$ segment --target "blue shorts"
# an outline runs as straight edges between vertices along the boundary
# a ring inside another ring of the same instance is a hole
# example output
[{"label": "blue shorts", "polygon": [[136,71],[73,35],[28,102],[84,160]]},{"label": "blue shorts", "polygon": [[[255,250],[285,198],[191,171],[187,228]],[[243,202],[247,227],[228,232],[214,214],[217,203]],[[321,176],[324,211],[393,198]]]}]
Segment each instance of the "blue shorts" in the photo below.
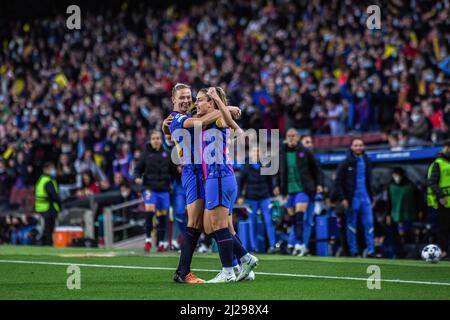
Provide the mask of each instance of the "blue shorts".
[{"label": "blue shorts", "polygon": [[174,214],[176,215],[185,214],[186,212],[186,196],[185,191],[181,183],[179,182],[174,182],[173,187],[173,206]]},{"label": "blue shorts", "polygon": [[170,193],[168,192],[155,192],[150,190],[146,190],[142,192],[142,196],[144,200],[144,204],[154,204],[156,209],[166,210],[170,208]]},{"label": "blue shorts", "polygon": [[192,173],[188,174],[182,174],[182,185],[185,191],[186,199],[186,204],[190,204],[199,199],[205,199],[205,191],[203,179],[203,173],[198,174]]},{"label": "blue shorts", "polygon": [[289,194],[288,200],[286,204],[285,205],[286,208],[291,208],[296,206],[296,204],[301,203],[309,203],[310,201],[310,199],[308,195],[304,192],[299,192],[297,193]]},{"label": "blue shorts", "polygon": [[234,175],[229,175],[229,176],[218,178],[210,178],[206,180],[205,187],[205,209],[211,210],[219,206],[229,208],[229,213],[231,216],[233,207],[237,197],[237,184],[236,179]]}]

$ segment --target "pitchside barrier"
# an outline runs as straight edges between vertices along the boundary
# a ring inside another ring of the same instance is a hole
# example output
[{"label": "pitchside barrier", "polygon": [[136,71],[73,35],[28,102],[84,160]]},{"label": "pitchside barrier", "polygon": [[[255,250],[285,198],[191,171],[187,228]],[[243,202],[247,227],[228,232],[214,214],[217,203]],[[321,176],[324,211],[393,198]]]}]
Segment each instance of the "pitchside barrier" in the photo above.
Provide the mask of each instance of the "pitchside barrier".
[{"label": "pitchside barrier", "polygon": [[[128,239],[141,235],[136,233],[137,229],[142,230],[144,220],[135,215],[142,215],[143,211],[138,209],[138,207],[144,200],[141,198],[135,200],[104,208],[103,213],[103,222],[104,244],[105,248],[114,248],[117,241],[127,241]],[[121,236],[116,236],[118,232]],[[129,218],[131,214],[133,217]]]}]

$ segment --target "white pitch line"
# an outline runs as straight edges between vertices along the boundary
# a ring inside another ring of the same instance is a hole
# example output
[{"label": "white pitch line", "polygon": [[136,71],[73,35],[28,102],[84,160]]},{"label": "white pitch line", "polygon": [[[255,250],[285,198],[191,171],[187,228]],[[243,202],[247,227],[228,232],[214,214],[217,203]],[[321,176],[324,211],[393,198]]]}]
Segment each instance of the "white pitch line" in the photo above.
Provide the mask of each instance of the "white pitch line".
[{"label": "white pitch line", "polygon": [[[0,260],[0,263],[25,264],[52,265],[65,266],[76,265],[82,267],[112,268],[123,269],[132,269],[153,270],[174,271],[174,268],[162,267],[133,266],[111,265],[92,264],[80,263],[53,262],[35,261],[8,260]],[[367,278],[352,277],[336,276],[316,275],[300,274],[278,273],[259,272],[255,272],[256,275],[289,277],[308,278],[327,279],[340,280],[344,280],[367,281]],[[416,280],[387,279],[381,279],[380,281],[384,282],[397,283],[414,284],[427,285],[450,286],[450,283],[444,282],[414,281]],[[203,269],[192,269],[192,271],[201,272],[218,272],[221,270]]]}]

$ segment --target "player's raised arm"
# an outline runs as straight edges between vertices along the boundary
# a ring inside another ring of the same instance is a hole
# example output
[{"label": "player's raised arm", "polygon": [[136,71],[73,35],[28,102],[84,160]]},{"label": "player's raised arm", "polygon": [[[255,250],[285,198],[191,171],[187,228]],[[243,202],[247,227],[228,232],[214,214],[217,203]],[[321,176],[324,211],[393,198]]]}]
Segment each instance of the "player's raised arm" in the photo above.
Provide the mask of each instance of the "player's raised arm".
[{"label": "player's raised arm", "polygon": [[219,108],[219,109],[223,122],[222,124],[226,127],[228,127],[236,131],[237,135],[238,134],[242,133],[242,130],[236,122],[234,121],[230,111],[229,107],[225,106],[225,105],[219,97],[215,88],[209,88],[207,93],[216,103]]},{"label": "player's raised arm", "polygon": [[186,128],[190,128],[195,126],[195,124],[202,126],[205,126],[215,122],[219,117],[221,112],[217,110],[213,110],[215,111],[206,114],[199,118],[190,118],[186,119],[183,123],[183,127]]}]

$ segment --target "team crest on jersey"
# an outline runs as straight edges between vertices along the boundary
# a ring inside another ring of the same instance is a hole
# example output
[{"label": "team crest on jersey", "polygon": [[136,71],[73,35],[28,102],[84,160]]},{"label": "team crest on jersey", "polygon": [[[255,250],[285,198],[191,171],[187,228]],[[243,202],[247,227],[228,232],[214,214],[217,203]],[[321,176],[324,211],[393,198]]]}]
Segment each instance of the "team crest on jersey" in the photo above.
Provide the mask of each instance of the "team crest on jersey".
[{"label": "team crest on jersey", "polygon": [[162,153],[162,157],[166,158],[167,156],[167,155],[166,151],[163,151]]}]

